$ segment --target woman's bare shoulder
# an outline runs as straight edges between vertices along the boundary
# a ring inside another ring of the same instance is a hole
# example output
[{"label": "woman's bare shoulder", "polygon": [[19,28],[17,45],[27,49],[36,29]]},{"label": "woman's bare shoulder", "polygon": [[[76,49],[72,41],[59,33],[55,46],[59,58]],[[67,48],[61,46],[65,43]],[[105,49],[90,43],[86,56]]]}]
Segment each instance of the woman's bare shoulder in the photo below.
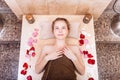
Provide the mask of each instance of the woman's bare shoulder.
[{"label": "woman's bare shoulder", "polygon": [[45,45],[42,50],[44,52],[49,52],[53,49],[53,45]]},{"label": "woman's bare shoulder", "polygon": [[79,47],[75,45],[71,46],[68,47],[74,52],[77,53],[79,53]]},{"label": "woman's bare shoulder", "polygon": [[53,47],[53,45],[46,45],[42,48],[48,49]]},{"label": "woman's bare shoulder", "polygon": [[79,49],[79,46],[75,45],[71,45],[67,47],[74,49]]}]

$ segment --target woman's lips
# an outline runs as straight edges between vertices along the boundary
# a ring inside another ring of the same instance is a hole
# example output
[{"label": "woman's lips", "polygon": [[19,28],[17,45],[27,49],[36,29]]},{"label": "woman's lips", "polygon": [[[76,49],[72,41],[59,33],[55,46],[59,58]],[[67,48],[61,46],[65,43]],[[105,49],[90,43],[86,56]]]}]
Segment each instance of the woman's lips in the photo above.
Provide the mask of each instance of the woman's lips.
[{"label": "woman's lips", "polygon": [[58,34],[58,36],[63,36],[63,34]]}]

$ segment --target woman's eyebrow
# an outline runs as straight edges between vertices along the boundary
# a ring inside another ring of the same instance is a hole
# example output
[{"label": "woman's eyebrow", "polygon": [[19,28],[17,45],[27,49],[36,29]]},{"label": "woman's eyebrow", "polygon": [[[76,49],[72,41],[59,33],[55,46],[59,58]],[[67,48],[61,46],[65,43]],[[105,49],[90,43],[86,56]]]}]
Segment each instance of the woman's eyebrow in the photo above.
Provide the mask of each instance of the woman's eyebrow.
[{"label": "woman's eyebrow", "polygon": [[59,26],[54,26],[57,27]]}]

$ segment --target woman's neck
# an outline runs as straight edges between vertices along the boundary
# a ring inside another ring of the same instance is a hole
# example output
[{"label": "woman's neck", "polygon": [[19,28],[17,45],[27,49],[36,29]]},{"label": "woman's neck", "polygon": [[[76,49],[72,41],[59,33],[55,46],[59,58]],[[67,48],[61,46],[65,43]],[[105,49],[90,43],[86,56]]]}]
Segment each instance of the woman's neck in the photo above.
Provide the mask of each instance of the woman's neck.
[{"label": "woman's neck", "polygon": [[56,39],[55,46],[60,49],[64,48],[66,45],[66,40],[64,40]]}]

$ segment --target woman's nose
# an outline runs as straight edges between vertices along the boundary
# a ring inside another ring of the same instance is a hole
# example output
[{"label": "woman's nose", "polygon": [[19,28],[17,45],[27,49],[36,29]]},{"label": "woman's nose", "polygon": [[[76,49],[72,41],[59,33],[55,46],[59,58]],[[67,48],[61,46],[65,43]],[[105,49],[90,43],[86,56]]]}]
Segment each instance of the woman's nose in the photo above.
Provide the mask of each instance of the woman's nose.
[{"label": "woman's nose", "polygon": [[62,29],[59,29],[60,34],[62,31]]}]

